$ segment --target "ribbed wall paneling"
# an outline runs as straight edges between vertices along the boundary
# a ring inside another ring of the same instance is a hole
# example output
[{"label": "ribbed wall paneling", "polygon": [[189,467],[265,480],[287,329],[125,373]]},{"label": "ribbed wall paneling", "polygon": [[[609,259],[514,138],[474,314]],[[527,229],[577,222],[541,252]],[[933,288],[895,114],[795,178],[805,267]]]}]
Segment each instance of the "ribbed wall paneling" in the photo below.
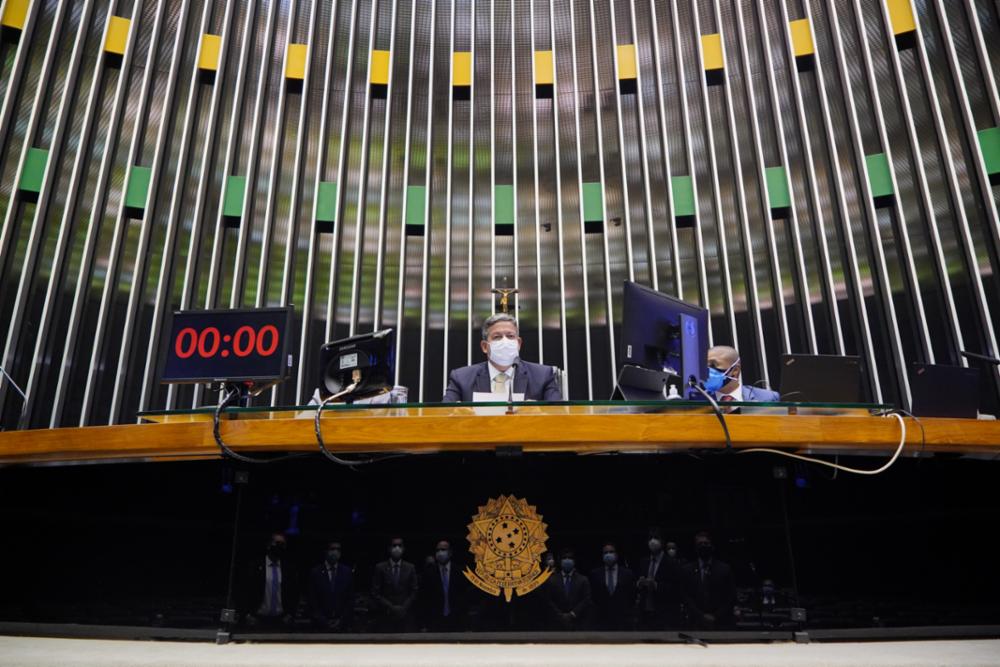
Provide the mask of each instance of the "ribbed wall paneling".
[{"label": "ribbed wall paneling", "polygon": [[566,367],[571,398],[604,398],[616,372],[621,280],[633,279],[711,308],[713,342],[739,345],[748,377],[777,386],[782,352],[860,354],[866,361],[872,398],[908,405],[908,368],[915,361],[962,364],[961,349],[995,355],[1000,288],[1000,194],[988,142],[1000,125],[998,6],[990,0],[763,0],[504,0],[170,1],[34,0],[4,27],[0,76],[0,331],[3,366],[30,395],[26,407],[7,383],[0,384],[3,426],[49,426],[129,422],[139,410],[213,403],[201,387],[160,387],[156,375],[168,313],[177,308],[296,305],[295,376],[266,397],[272,404],[304,403],[316,384],[317,349],[327,340],[386,326],[398,327],[398,378],[415,399],[438,400],[449,368],[478,359],[479,325],[494,307],[491,287],[515,287],[526,358]]}]

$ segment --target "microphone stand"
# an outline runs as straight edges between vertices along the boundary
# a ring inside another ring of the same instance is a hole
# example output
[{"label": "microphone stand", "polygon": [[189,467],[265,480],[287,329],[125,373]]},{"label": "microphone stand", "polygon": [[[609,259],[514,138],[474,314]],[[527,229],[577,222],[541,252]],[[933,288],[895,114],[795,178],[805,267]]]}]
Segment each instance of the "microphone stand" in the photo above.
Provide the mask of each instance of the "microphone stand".
[{"label": "microphone stand", "polygon": [[516,378],[518,364],[516,362],[510,367],[514,369],[513,377],[508,385],[508,402],[506,414],[510,415],[515,413],[513,394],[513,388],[514,378]]}]

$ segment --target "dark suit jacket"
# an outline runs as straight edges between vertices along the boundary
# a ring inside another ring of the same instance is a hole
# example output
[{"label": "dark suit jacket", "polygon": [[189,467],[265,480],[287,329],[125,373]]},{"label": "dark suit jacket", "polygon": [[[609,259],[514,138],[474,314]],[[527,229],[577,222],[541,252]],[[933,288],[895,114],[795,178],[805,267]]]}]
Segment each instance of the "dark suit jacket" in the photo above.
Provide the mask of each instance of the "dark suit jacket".
[{"label": "dark suit jacket", "polygon": [[[698,558],[684,567],[682,579],[683,583],[682,591],[693,625],[702,629],[723,628],[732,624],[736,594],[735,582],[732,570],[728,564],[713,558],[703,570]],[[716,619],[714,624],[708,624],[701,617],[705,614],[712,614]]]},{"label": "dark suit jacket", "polygon": [[393,582],[390,561],[386,560],[377,564],[373,576],[371,593],[383,613],[388,611],[390,606],[402,606],[405,612],[410,612],[417,598],[418,586],[418,576],[413,564],[400,560],[398,582]]},{"label": "dark suit jacket", "polygon": [[596,622],[599,629],[614,630],[624,630],[631,629],[636,599],[635,577],[632,571],[618,564],[617,582],[613,593],[609,594],[607,586],[607,568],[603,566],[593,569],[590,574],[591,592],[594,605],[596,609]]},{"label": "dark suit jacket", "polygon": [[[587,619],[592,603],[590,582],[585,576],[576,571],[572,572],[569,595],[566,592],[563,573],[557,570],[549,578],[545,584],[545,592],[551,619],[554,626],[560,629],[576,629],[582,626]],[[574,613],[577,618],[568,625],[562,619],[561,614],[570,613]]]},{"label": "dark suit jacket", "polygon": [[[655,590],[639,590],[638,606],[640,613],[651,613],[666,616],[674,614],[679,604],[680,598],[678,565],[663,552],[654,579],[656,586]],[[637,578],[648,577],[650,561],[650,556],[647,555],[640,560],[640,566],[636,573]]]},{"label": "dark suit jacket", "polygon": [[[513,393],[523,393],[526,400],[558,401],[562,400],[561,388],[558,384],[552,367],[519,360],[512,387]],[[474,365],[455,369],[449,374],[448,385],[442,400],[444,402],[472,402],[474,392],[492,392],[492,384],[487,361]]]},{"label": "dark suit jacket", "polygon": [[[242,574],[239,594],[241,615],[252,614],[256,615],[265,597],[266,574],[265,567],[265,557],[261,556],[248,564],[244,569]],[[283,615],[296,615],[299,598],[299,583],[293,569],[285,558],[280,561],[282,609]]]},{"label": "dark suit jacket", "polygon": [[445,598],[440,565],[436,563],[426,567],[422,574],[419,589],[419,605],[421,626],[432,630],[461,629],[467,609],[468,599],[468,581],[462,573],[462,567],[453,561],[450,566],[448,582],[448,595],[449,617],[443,615]]},{"label": "dark suit jacket", "polygon": [[347,629],[352,621],[354,604],[353,575],[350,567],[338,562],[332,581],[327,572],[325,564],[316,566],[310,570],[307,582],[306,597],[310,616],[318,625],[326,625],[329,621],[340,620],[339,629]]}]

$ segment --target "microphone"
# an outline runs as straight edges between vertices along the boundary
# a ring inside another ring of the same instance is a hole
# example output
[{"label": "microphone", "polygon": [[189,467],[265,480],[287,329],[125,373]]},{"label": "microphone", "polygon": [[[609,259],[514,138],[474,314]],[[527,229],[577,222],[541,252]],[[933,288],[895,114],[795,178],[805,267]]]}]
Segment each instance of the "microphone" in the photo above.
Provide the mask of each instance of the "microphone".
[{"label": "microphone", "polygon": [[990,356],[962,350],[960,354],[968,359],[994,365],[1000,365],[1000,359]]},{"label": "microphone", "polygon": [[513,404],[514,401],[513,396],[513,388],[514,378],[516,378],[519,359],[515,359],[511,366],[513,370],[513,376],[508,384],[508,404],[506,414],[514,414],[515,412]]}]

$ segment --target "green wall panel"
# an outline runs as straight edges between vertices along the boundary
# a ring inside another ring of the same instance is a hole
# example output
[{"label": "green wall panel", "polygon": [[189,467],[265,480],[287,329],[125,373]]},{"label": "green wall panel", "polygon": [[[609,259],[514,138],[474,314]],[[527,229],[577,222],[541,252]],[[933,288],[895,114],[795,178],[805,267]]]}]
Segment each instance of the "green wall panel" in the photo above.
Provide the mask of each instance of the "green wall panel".
[{"label": "green wall panel", "polygon": [[782,209],[790,207],[791,201],[786,171],[784,167],[780,166],[766,168],[766,176],[767,190],[770,207],[773,209]]},{"label": "green wall panel", "polygon": [[994,127],[978,131],[978,137],[987,172],[991,176],[995,176],[1000,175],[1000,127]]},{"label": "green wall panel", "polygon": [[671,189],[673,201],[673,211],[675,217],[687,217],[695,215],[695,199],[693,185],[693,181],[691,176],[673,176],[671,179]]},{"label": "green wall panel", "polygon": [[583,196],[584,222],[598,222],[603,221],[603,195],[600,183],[589,182],[583,184]]},{"label": "green wall panel", "polygon": [[879,153],[866,156],[866,161],[870,186],[873,198],[878,199],[882,199],[893,196],[894,191],[891,170],[887,157],[884,153]]},{"label": "green wall panel", "polygon": [[33,147],[28,149],[23,168],[19,182],[19,189],[25,192],[38,194],[41,190],[48,158],[48,151],[43,149]]},{"label": "green wall panel", "polygon": [[147,202],[151,176],[151,168],[142,166],[133,166],[129,172],[128,181],[125,198],[125,206],[132,211],[137,212],[141,212],[145,210]]},{"label": "green wall panel", "polygon": [[245,199],[246,189],[246,176],[240,176],[232,175],[227,178],[225,189],[223,211],[223,216],[231,218],[241,218]]},{"label": "green wall panel", "polygon": [[336,182],[321,181],[318,185],[316,209],[316,222],[332,223],[336,223],[337,205],[337,190],[338,186]]},{"label": "green wall panel", "polygon": [[409,226],[418,226],[423,227],[425,224],[426,187],[422,186],[411,186],[407,186],[407,203],[405,215],[405,224]]},{"label": "green wall panel", "polygon": [[515,221],[514,200],[514,191],[512,185],[496,185],[495,189],[494,204],[494,221],[495,225],[513,225]]}]

